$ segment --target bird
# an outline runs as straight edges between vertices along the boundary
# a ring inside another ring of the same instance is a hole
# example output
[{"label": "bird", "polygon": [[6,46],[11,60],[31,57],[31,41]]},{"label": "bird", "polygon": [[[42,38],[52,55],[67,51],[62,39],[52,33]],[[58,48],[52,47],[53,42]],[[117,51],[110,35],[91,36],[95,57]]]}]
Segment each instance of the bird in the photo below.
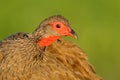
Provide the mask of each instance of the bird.
[{"label": "bird", "polygon": [[76,33],[72,28],[69,22],[66,18],[61,15],[53,15],[43,20],[35,30],[31,33],[20,32],[13,34],[6,38],[1,41],[0,42],[0,80],[102,80],[102,78],[96,74],[94,67],[89,63],[86,55],[78,45],[70,41],[68,41],[61,38],[67,36],[77,39],[78,37]]}]

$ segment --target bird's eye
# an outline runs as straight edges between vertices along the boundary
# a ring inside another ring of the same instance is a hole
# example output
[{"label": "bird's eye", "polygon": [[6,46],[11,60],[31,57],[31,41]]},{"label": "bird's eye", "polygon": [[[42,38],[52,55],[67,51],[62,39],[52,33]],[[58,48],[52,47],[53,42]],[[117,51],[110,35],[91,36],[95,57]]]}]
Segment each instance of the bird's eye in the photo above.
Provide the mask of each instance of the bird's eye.
[{"label": "bird's eye", "polygon": [[60,24],[56,24],[56,28],[60,28],[61,27]]}]

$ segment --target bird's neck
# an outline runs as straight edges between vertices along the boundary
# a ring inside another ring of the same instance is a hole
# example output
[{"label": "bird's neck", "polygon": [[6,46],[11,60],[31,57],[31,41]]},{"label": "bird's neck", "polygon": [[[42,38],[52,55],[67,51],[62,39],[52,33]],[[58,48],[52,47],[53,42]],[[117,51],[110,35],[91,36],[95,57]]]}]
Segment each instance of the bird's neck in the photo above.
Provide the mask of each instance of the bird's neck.
[{"label": "bird's neck", "polygon": [[[39,28],[37,29],[32,33],[33,36],[38,39],[38,43],[40,47],[45,47],[51,45],[54,41],[56,41],[57,39],[61,38],[61,36],[56,31],[53,30],[53,28],[51,26],[44,26],[44,27],[43,26],[39,26]],[[55,34],[54,36],[53,33]],[[56,35],[56,36],[55,36]]]},{"label": "bird's neck", "polygon": [[38,41],[39,46],[42,47],[49,46],[50,45],[55,41],[61,37],[59,36],[48,36],[50,37],[42,38],[42,39]]}]

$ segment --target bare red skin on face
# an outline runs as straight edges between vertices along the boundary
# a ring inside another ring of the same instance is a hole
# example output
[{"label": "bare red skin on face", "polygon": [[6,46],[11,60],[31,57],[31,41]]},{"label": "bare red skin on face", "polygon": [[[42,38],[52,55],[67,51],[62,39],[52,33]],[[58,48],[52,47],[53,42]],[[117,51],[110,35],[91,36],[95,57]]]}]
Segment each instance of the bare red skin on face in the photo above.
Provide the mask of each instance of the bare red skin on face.
[{"label": "bare red skin on face", "polygon": [[41,39],[38,43],[40,47],[43,47],[51,45],[53,42],[60,38],[60,36],[49,36],[49,37]]},{"label": "bare red skin on face", "polygon": [[[69,35],[71,31],[70,27],[67,26],[61,22],[54,22],[50,23],[50,24],[54,30],[55,30],[62,35]],[[56,26],[59,25],[59,28]]]},{"label": "bare red skin on face", "polygon": [[[70,27],[67,26],[61,22],[51,22],[50,24],[53,29],[63,36],[66,36],[64,35],[69,36],[74,36],[70,33],[71,31]],[[50,36],[46,38],[41,39],[38,43],[40,47],[43,47],[51,45],[53,42],[62,37],[60,36],[51,36],[53,35]]]}]

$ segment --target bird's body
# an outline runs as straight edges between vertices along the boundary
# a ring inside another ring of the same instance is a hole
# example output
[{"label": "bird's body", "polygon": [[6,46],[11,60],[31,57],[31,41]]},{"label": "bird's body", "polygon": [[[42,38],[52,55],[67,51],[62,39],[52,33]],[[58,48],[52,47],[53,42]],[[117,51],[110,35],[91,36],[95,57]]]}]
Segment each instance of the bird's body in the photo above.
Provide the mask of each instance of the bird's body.
[{"label": "bird's body", "polygon": [[[92,66],[88,63],[87,58],[83,51],[73,43],[68,41],[66,41],[59,39],[63,35],[67,35],[75,37],[74,36],[75,32],[70,30],[68,28],[62,27],[66,29],[66,31],[62,32],[58,30],[57,33],[55,30],[60,27],[60,25],[63,25],[61,22],[57,27],[58,28],[54,28],[54,25],[56,25],[56,20],[61,21],[63,18],[63,16],[61,20],[61,18],[57,16],[57,19],[55,15],[55,18],[50,21],[55,22],[53,25],[52,23],[53,28],[49,27],[45,27],[49,21],[48,19],[47,19],[40,24],[40,28],[39,26],[34,32],[30,34],[26,33],[17,33],[5,39],[0,42],[0,80],[101,80],[101,78],[97,76]],[[63,20],[62,22],[66,25],[69,26],[69,25],[63,22],[67,20]],[[51,36],[55,38],[50,42],[51,38]],[[72,34],[70,33],[67,32],[72,32]],[[53,31],[53,34],[52,31],[50,30],[54,30]],[[51,19],[51,18],[52,17],[48,18]]]}]

